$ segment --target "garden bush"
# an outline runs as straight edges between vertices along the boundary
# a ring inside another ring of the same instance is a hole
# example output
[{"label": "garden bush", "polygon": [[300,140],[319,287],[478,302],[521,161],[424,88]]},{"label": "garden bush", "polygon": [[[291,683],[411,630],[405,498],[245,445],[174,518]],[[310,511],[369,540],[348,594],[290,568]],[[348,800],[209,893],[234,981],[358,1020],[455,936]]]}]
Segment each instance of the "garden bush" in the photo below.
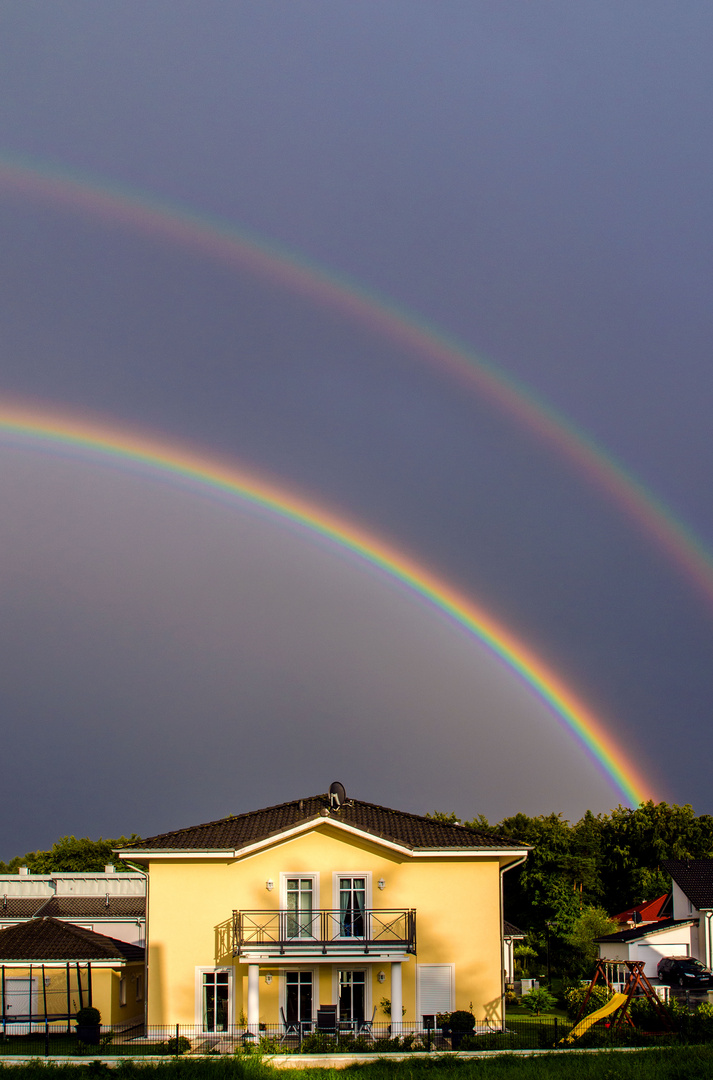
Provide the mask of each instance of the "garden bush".
[{"label": "garden bush", "polygon": [[[578,1017],[583,1003],[588,993],[589,987],[572,987],[564,992],[565,1005],[569,1018],[573,1020]],[[591,991],[584,1015],[588,1015],[600,1008],[611,998],[612,992],[605,986],[594,986]]]},{"label": "garden bush", "polygon": [[544,1011],[550,1011],[556,1006],[556,999],[550,991],[544,988],[533,988],[522,997],[521,1004],[527,1011],[537,1015]]}]

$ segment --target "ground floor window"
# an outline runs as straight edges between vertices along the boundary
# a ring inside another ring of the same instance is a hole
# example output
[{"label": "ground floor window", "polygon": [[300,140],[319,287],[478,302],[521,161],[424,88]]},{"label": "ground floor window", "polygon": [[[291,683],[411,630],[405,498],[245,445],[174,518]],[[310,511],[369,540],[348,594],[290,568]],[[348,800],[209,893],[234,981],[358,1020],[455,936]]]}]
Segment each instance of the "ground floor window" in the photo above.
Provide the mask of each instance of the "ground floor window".
[{"label": "ground floor window", "polygon": [[286,1007],[286,1019],[289,1024],[294,1024],[303,1021],[313,1020],[313,975],[311,971],[288,971],[285,976],[286,993],[285,997]]},{"label": "ground floor window", "polygon": [[228,1030],[229,1016],[229,973],[225,971],[204,971],[202,978],[202,1020],[203,1030],[207,1032],[224,1032]]},{"label": "ground floor window", "polygon": [[364,971],[339,970],[339,1019],[346,1021],[363,1021],[365,1014],[366,977]]}]

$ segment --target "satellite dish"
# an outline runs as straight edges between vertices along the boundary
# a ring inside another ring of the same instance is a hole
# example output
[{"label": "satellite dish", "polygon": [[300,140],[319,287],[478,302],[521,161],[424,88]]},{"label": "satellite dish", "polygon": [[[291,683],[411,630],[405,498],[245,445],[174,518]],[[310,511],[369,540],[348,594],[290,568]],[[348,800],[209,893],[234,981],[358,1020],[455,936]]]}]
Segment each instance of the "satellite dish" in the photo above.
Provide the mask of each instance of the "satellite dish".
[{"label": "satellite dish", "polygon": [[330,785],[329,792],[330,807],[333,809],[339,809],[343,805],[346,800],[346,792],[344,786],[339,782],[335,781]]}]

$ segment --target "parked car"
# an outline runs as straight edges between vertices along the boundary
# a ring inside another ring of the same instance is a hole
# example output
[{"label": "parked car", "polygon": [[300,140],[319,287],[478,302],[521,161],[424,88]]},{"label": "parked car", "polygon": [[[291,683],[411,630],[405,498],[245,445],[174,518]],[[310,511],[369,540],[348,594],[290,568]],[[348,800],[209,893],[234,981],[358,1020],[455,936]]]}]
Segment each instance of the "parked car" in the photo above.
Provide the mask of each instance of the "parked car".
[{"label": "parked car", "polygon": [[701,987],[707,987],[713,985],[713,973],[698,960],[690,957],[664,957],[658,963],[657,972],[660,982],[670,985],[688,988]]}]

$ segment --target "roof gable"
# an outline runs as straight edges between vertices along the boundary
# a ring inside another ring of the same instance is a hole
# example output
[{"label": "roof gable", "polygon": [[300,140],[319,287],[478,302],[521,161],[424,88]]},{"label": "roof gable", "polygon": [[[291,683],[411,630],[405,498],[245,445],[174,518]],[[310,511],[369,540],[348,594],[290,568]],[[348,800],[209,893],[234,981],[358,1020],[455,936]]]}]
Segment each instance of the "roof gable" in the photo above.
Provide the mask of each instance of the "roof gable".
[{"label": "roof gable", "polygon": [[672,879],[681,889],[697,910],[713,908],[713,860],[707,859],[689,860],[668,860],[661,863],[662,868],[671,874]]},{"label": "roof gable", "polygon": [[465,827],[357,800],[349,800],[336,809],[330,808],[327,794],[286,803],[151,837],[123,850],[122,854],[150,852],[176,852],[187,853],[228,852],[245,853],[269,840],[318,827],[326,822],[409,851],[477,851],[510,849],[522,850],[526,845],[497,837],[490,837]]}]

